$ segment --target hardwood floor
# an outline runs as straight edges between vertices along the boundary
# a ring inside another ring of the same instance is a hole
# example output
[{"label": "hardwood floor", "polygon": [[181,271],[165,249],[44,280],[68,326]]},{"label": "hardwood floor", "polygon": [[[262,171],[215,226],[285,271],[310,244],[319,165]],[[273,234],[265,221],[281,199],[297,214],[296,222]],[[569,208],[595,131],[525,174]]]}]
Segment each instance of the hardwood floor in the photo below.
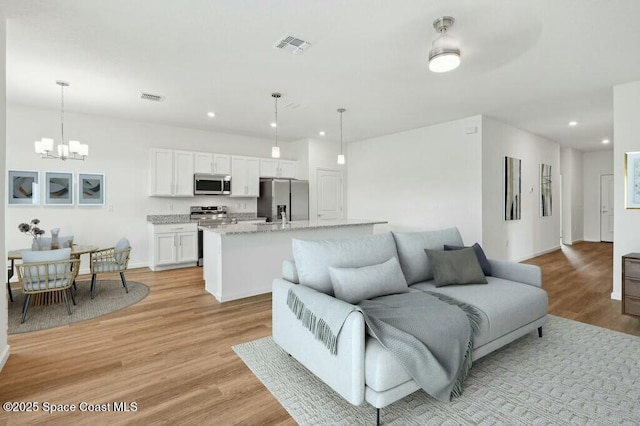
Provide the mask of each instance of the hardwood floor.
[{"label": "hardwood floor", "polygon": [[582,322],[635,335],[640,337],[640,319],[621,314],[621,301],[611,300],[613,265],[613,244],[607,243],[582,242],[569,246],[564,246],[559,250],[530,260],[524,263],[534,264],[541,267],[543,275],[543,288],[549,293],[549,313]]},{"label": "hardwood floor", "polygon": [[[224,425],[228,424],[291,425],[296,423],[234,353],[230,346],[272,334],[270,294],[219,305],[205,290],[200,267],[153,273],[147,269],[131,270],[127,275],[128,280],[144,282],[152,289],[149,296],[139,303],[118,312],[91,320],[49,330],[8,336],[12,354],[0,375],[0,401],[31,401],[77,405],[81,402],[102,404],[120,401],[138,403],[136,412],[12,413],[0,412],[0,425],[137,424]],[[550,294],[550,313],[640,336],[640,320],[620,315],[620,302],[611,300],[612,245],[602,243],[581,243],[528,261],[542,267],[544,287]]]}]

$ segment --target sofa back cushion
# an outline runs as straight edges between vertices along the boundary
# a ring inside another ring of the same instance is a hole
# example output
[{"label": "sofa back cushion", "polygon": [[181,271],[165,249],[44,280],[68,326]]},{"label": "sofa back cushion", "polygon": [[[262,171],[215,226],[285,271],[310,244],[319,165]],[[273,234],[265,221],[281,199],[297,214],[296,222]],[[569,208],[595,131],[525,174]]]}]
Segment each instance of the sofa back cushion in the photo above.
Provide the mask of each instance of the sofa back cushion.
[{"label": "sofa back cushion", "polygon": [[326,294],[333,295],[333,289],[328,267],[349,268],[356,268],[380,264],[388,260],[392,257],[398,257],[392,233],[385,233],[362,237],[339,239],[315,240],[308,240],[292,239],[293,254],[300,284],[306,285]]},{"label": "sofa back cushion", "polygon": [[400,263],[402,270],[409,285],[433,279],[433,272],[429,264],[425,249],[438,250],[443,250],[445,245],[462,246],[463,242],[458,230],[456,227],[440,230],[421,232],[393,232],[393,236],[396,245]]}]

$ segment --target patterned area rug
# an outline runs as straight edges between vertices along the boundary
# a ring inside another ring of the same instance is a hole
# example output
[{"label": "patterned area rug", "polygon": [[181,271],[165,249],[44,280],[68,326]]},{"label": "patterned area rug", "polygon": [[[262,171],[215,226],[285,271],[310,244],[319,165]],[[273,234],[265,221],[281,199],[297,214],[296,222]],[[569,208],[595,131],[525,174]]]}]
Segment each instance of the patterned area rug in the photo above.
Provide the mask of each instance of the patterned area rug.
[{"label": "patterned area rug", "polygon": [[90,319],[114,312],[136,303],[145,298],[149,293],[149,288],[144,284],[132,281],[127,281],[129,293],[126,293],[120,280],[98,280],[95,297],[92,301],[90,297],[90,281],[78,281],[76,296],[77,305],[73,305],[71,299],[69,299],[72,314],[68,315],[64,302],[46,306],[29,306],[25,323],[21,325],[22,306],[25,297],[20,289],[13,289],[14,302],[8,302],[8,334],[15,334],[56,327]]},{"label": "patterned area rug", "polygon": [[[381,423],[385,425],[634,425],[640,424],[640,338],[550,315],[542,340],[534,332],[475,362],[466,381],[464,394],[448,403],[438,402],[421,390],[381,410]],[[235,346],[232,348],[300,425],[375,425],[375,409],[366,403],[359,407],[349,404],[275,344],[270,336],[262,339]]]}]

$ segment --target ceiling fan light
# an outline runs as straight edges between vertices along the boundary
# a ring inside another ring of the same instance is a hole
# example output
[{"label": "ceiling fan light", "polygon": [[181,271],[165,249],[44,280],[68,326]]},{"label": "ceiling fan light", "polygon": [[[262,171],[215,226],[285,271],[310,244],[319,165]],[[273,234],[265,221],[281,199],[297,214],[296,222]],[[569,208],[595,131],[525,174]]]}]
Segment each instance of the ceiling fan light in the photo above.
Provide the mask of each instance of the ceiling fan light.
[{"label": "ceiling fan light", "polygon": [[460,64],[460,56],[459,51],[450,51],[436,54],[432,56],[430,54],[429,67],[430,71],[439,73],[451,71],[457,68]]}]

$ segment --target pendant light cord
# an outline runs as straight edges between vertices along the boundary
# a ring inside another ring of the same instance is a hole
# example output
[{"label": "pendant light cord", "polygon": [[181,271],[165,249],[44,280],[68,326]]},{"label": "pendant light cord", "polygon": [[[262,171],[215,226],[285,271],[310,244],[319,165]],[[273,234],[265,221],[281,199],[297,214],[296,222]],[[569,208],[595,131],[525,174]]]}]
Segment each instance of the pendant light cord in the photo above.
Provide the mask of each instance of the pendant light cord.
[{"label": "pendant light cord", "polygon": [[341,111],[340,114],[340,127],[341,145],[341,149],[340,153],[342,156],[343,152],[343,111]]},{"label": "pendant light cord", "polygon": [[61,145],[64,145],[64,88],[65,86],[61,84],[60,86],[61,88],[61,142],[60,140]]},{"label": "pendant light cord", "polygon": [[275,124],[276,122],[275,131],[276,147],[278,147],[278,102],[278,97],[280,96],[274,96],[275,100]]}]

